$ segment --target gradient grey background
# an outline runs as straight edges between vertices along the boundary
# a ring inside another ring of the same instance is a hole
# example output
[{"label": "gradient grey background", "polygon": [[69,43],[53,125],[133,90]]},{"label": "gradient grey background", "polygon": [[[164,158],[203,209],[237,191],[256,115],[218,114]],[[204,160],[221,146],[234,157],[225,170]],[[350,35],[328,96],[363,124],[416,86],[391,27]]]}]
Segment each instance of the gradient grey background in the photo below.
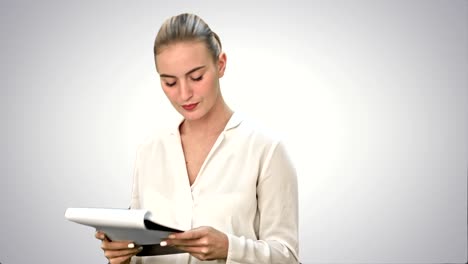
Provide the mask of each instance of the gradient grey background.
[{"label": "gradient grey background", "polygon": [[152,131],[166,121],[177,117],[161,91],[152,56],[152,45],[157,30],[165,18],[183,12],[193,12],[202,16],[221,37],[228,59],[227,73],[222,82],[223,95],[233,108],[259,120],[284,136],[299,173],[300,193],[300,254],[302,263],[467,263],[468,65],[468,1],[310,1],[244,2],[202,1],[195,3],[165,1],[0,1],[0,59],[0,170],[1,178],[0,201],[0,260],[1,264],[46,263],[106,263],[92,228],[65,221],[63,215],[66,207],[127,207],[130,199],[130,187],[136,148]]}]

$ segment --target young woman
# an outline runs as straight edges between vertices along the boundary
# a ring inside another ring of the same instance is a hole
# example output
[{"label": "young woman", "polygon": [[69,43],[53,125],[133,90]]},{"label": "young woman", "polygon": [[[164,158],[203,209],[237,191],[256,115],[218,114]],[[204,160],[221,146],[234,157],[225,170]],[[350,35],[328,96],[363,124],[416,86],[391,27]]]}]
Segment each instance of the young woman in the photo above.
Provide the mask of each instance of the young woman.
[{"label": "young woman", "polygon": [[162,89],[173,106],[183,117],[182,121],[168,130],[160,131],[139,147],[135,170],[131,208],[143,208],[151,210],[160,222],[187,231],[171,235],[160,246],[176,247],[188,253],[146,257],[135,257],[140,250],[130,241],[108,241],[103,233],[97,232],[96,237],[102,241],[102,248],[110,263],[236,263],[298,263],[298,201],[296,172],[281,141],[265,132],[258,129],[229,108],[222,96],[219,79],[224,75],[227,60],[219,38],[200,17],[192,14],[183,14],[167,19],[157,34],[154,49],[156,69],[160,77]]}]

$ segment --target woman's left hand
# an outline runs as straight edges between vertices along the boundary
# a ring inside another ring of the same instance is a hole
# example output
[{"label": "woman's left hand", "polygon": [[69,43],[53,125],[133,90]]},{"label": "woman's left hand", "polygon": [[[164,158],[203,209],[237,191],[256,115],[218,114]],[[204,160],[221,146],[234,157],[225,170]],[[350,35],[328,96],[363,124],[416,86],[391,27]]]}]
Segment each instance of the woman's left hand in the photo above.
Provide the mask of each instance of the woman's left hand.
[{"label": "woman's left hand", "polygon": [[176,233],[169,235],[168,239],[162,242],[163,246],[165,241],[168,246],[174,246],[189,253],[193,256],[202,261],[206,260],[225,259],[227,258],[228,248],[229,244],[227,235],[211,227],[204,226],[180,233]]}]

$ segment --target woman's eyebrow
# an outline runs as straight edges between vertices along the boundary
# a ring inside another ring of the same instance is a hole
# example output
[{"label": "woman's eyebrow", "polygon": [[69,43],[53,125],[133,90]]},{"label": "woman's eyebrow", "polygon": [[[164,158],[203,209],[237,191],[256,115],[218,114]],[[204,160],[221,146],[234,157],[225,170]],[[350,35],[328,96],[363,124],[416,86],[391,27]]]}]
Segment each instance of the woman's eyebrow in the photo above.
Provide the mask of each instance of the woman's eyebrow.
[{"label": "woman's eyebrow", "polygon": [[[199,66],[192,69],[188,71],[185,75],[188,75],[196,71],[205,67],[205,65],[201,65],[203,66]],[[161,75],[160,73],[160,77],[172,78],[176,78],[176,76],[166,74],[162,73]]]}]

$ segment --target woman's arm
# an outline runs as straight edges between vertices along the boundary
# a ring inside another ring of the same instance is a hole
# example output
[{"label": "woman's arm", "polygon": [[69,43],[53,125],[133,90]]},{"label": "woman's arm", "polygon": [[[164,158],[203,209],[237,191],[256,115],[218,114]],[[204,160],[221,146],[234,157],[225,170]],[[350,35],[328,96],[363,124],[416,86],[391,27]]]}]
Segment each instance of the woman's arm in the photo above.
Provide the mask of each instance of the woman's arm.
[{"label": "woman's arm", "polygon": [[259,217],[258,226],[258,240],[249,239],[228,234],[229,244],[227,263],[298,263],[298,192],[296,171],[282,143],[276,143],[272,148],[259,177],[257,185],[258,213]]},{"label": "woman's arm", "polygon": [[176,246],[201,260],[225,259],[227,263],[255,264],[260,263],[298,263],[298,200],[296,172],[283,146],[278,143],[271,148],[258,181],[257,188],[258,220],[255,224],[259,239],[255,240],[224,233],[211,227],[200,227],[181,233],[173,234],[164,242],[166,246]]},{"label": "woman's arm", "polygon": [[[131,201],[129,209],[139,209],[141,208],[139,198],[138,182],[139,182],[139,151],[141,146],[139,146],[137,151],[134,168],[133,177],[132,189],[131,196]],[[130,263],[131,264],[140,264],[142,263],[140,258],[135,256],[131,258]]]}]

